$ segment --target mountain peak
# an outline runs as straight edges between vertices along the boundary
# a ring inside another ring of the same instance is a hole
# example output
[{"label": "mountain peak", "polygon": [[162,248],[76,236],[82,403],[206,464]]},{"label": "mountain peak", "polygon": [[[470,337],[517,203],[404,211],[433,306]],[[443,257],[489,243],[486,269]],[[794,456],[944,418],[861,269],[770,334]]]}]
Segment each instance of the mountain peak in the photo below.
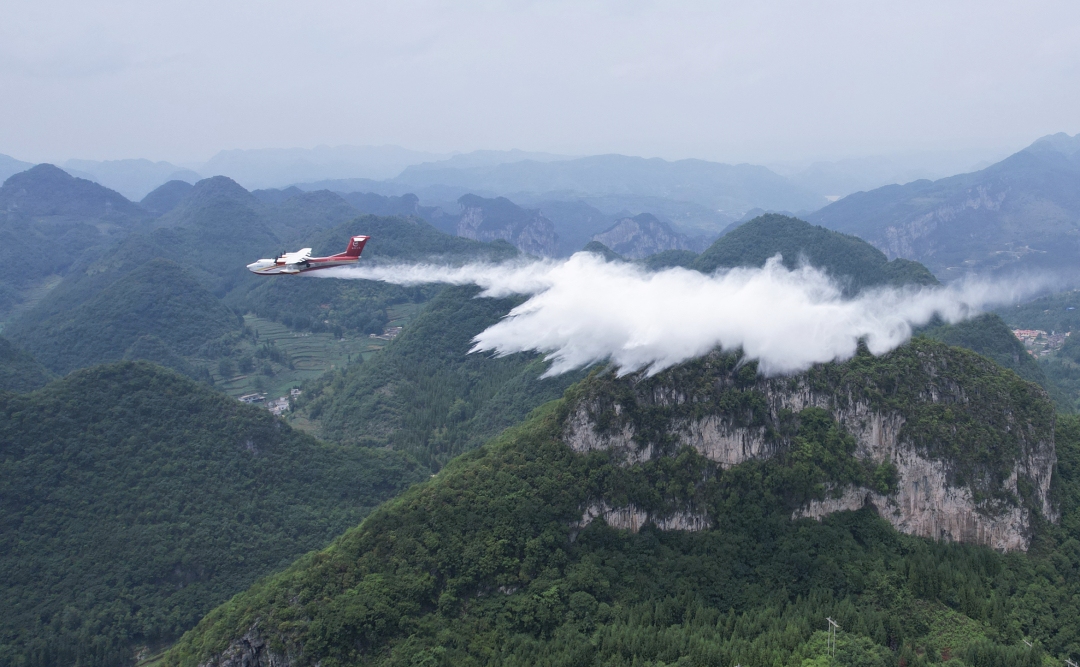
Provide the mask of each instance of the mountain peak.
[{"label": "mountain peak", "polygon": [[157,215],[163,214],[173,209],[193,188],[191,184],[181,180],[172,180],[160,186],[148,194],[141,200],[140,204],[149,211]]},{"label": "mountain peak", "polygon": [[43,163],[9,177],[0,188],[0,210],[5,210],[9,213],[37,216],[74,215],[91,218],[136,218],[144,216],[141,209],[118,193],[91,181],[73,176],[51,164]]},{"label": "mountain peak", "polygon": [[1066,132],[1061,132],[1054,134],[1045,136],[1038,139],[1025,149],[1027,151],[1043,151],[1047,150],[1061,153],[1069,157],[1076,156],[1080,151],[1080,133],[1070,137]]}]

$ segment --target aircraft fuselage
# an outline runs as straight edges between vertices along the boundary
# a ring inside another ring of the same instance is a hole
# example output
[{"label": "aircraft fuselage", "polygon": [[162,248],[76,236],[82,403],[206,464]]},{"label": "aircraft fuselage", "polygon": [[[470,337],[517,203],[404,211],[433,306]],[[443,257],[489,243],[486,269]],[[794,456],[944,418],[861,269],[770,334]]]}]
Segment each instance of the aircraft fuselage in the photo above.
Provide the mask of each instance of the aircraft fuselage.
[{"label": "aircraft fuselage", "polygon": [[292,275],[313,270],[343,266],[355,265],[359,261],[361,253],[369,238],[368,236],[353,236],[345,252],[327,257],[310,257],[311,249],[307,248],[291,253],[284,253],[273,259],[263,258],[246,266],[251,272],[261,275]]}]

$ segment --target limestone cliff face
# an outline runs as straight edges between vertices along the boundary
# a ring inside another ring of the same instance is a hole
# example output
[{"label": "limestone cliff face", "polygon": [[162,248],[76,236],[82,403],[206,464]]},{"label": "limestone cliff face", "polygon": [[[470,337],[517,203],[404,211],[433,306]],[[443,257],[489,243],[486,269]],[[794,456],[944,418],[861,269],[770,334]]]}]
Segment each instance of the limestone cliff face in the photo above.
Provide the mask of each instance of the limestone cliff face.
[{"label": "limestone cliff face", "polygon": [[706,513],[683,510],[660,514],[648,512],[632,504],[624,507],[611,507],[606,502],[598,501],[587,506],[580,521],[576,522],[571,528],[578,529],[586,527],[594,520],[602,517],[606,524],[614,528],[629,530],[636,533],[647,524],[651,524],[663,530],[677,530],[696,531],[705,530],[710,527],[710,519]]},{"label": "limestone cliff face", "polygon": [[470,194],[458,199],[463,211],[455,229],[458,236],[486,242],[500,239],[509,242],[523,252],[540,256],[554,256],[558,248],[558,240],[553,222],[541,215],[539,211],[520,208],[505,198],[487,199]]},{"label": "limestone cliff face", "polygon": [[[890,462],[898,475],[894,488],[886,496],[867,488],[831,488],[828,497],[795,509],[792,518],[821,518],[835,511],[858,509],[870,504],[900,532],[929,538],[978,544],[1004,551],[1028,548],[1034,513],[1057,520],[1048,489],[1056,459],[1053,440],[1053,413],[1038,390],[976,355],[951,348],[923,343],[920,350],[893,353],[894,364],[880,364],[888,374],[845,373],[844,365],[830,365],[793,378],[748,378],[738,369],[704,360],[696,370],[673,370],[651,378],[601,379],[572,403],[564,427],[563,440],[576,451],[613,450],[625,465],[635,465],[689,446],[724,468],[777,455],[790,445],[782,423],[808,406],[826,409],[857,442],[855,457],[878,464]],[[635,529],[649,521],[660,527],[663,522],[627,508],[616,510],[598,502],[585,509],[582,526],[600,515],[611,525]],[[1011,381],[1030,396],[988,395],[989,377]],[[891,382],[896,396],[882,396],[880,390]]]},{"label": "limestone cliff face", "polygon": [[610,228],[592,237],[592,241],[598,241],[622,256],[633,259],[640,259],[667,250],[690,250],[699,252],[708,246],[704,239],[696,238],[692,239],[676,232],[666,223],[647,213],[643,213],[633,217],[627,217],[619,220]]}]

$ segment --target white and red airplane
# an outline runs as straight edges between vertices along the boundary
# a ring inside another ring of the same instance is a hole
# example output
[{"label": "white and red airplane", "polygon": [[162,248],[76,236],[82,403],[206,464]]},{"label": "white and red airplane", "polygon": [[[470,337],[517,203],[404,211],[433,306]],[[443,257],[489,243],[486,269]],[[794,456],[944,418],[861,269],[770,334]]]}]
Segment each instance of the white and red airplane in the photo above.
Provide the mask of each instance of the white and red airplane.
[{"label": "white and red airplane", "polygon": [[311,257],[312,248],[306,248],[290,253],[284,253],[273,259],[261,259],[246,266],[251,272],[262,275],[296,274],[307,271],[340,266],[347,266],[357,263],[369,236],[353,236],[345,252],[327,257]]}]

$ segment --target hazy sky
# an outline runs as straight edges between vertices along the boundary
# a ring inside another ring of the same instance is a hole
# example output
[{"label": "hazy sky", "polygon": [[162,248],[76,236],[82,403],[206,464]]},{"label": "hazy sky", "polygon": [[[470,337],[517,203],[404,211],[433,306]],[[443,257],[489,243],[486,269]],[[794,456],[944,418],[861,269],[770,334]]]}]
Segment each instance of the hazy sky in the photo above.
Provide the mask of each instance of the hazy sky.
[{"label": "hazy sky", "polygon": [[842,157],[915,150],[1017,148],[1046,133],[1080,133],[1080,2],[873,2],[458,2],[308,2],[4,0],[0,36],[0,152],[25,160],[148,158],[180,162],[205,160],[220,149],[385,143],[435,152],[517,148],[575,154],[604,152],[756,162]]}]

